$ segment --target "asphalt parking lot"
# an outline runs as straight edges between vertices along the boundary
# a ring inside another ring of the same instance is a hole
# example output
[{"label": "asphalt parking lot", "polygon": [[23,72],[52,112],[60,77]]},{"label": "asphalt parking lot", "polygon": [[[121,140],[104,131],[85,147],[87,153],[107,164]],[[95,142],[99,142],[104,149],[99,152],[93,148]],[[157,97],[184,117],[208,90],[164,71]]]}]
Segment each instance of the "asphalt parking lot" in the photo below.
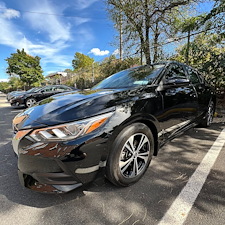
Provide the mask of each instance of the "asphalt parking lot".
[{"label": "asphalt parking lot", "polygon": [[158,156],[154,158],[146,174],[139,182],[132,186],[125,188],[119,188],[114,186],[105,179],[100,174],[96,181],[91,184],[66,194],[60,195],[50,195],[37,193],[24,188],[19,183],[17,175],[17,162],[12,150],[11,141],[12,133],[11,126],[11,122],[14,116],[22,110],[21,108],[12,108],[7,102],[4,95],[0,93],[0,214],[0,225],[17,224],[76,224],[95,225],[108,224],[126,225],[181,224],[190,225],[201,224],[219,225],[225,224],[225,168],[224,164],[225,152],[225,146],[223,146],[225,139],[225,117],[215,118],[214,122],[209,129],[197,128],[193,128],[164,146],[160,151]]}]

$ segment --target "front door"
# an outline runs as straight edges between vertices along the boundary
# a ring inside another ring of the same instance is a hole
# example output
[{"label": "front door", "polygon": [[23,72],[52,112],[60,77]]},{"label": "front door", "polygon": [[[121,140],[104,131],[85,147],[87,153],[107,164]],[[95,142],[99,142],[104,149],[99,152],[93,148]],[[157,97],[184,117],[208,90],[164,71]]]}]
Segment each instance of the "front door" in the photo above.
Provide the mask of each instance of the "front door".
[{"label": "front door", "polygon": [[196,117],[197,113],[198,103],[197,98],[197,94],[194,87],[190,84],[183,67],[184,66],[174,63],[169,66],[167,71],[163,77],[161,81],[163,87],[160,92],[162,96],[163,100],[163,112],[158,119],[160,121],[165,137],[169,137],[170,136],[182,127],[188,124],[192,120]]}]

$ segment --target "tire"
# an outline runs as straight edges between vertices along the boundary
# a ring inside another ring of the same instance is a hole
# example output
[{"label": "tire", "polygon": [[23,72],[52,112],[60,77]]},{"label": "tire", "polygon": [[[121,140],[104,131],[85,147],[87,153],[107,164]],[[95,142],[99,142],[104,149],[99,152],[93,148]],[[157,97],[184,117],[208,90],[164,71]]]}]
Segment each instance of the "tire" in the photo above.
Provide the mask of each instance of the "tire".
[{"label": "tire", "polygon": [[25,103],[26,107],[29,107],[27,108],[31,107],[37,102],[36,99],[32,98],[28,98]]},{"label": "tire", "polygon": [[149,165],[152,158],[153,153],[154,149],[154,139],[151,131],[145,124],[141,123],[135,123],[128,126],[121,131],[117,136],[115,140],[112,145],[112,149],[111,150],[107,161],[106,170],[106,175],[109,181],[118,186],[128,186],[132,184],[137,182],[144,174],[148,168]]},{"label": "tire", "polygon": [[204,127],[205,128],[210,126],[213,120],[214,113],[215,109],[215,106],[213,101],[210,101],[208,107],[207,112],[205,117],[199,125],[200,127]]}]

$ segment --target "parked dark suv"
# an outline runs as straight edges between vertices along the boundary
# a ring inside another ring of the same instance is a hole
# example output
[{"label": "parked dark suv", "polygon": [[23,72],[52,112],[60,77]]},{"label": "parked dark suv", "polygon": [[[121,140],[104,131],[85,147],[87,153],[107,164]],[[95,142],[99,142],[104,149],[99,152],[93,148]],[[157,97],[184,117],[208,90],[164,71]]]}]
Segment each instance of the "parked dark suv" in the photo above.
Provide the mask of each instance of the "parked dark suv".
[{"label": "parked dark suv", "polygon": [[17,95],[13,98],[10,100],[11,106],[15,106],[24,105],[27,107],[31,107],[32,106],[37,102],[44,99],[49,97],[55,94],[57,94],[68,91],[73,91],[74,89],[65,85],[50,85],[48,86],[37,88],[33,90],[22,93],[20,94],[22,95]]},{"label": "parked dark suv", "polygon": [[65,192],[70,191],[94,179],[98,171],[103,168],[107,178],[117,186],[128,186],[138,181],[146,172],[153,155],[157,155],[159,147],[182,132],[194,126],[199,125],[206,127],[212,123],[216,100],[214,90],[197,71],[188,66],[175,62],[165,62],[151,65],[147,65],[128,69],[115,74],[107,78],[90,90],[75,92],[63,93],[46,99],[16,116],[13,121],[15,135],[13,139],[13,148],[18,157],[18,165],[20,181],[24,186],[33,190],[45,192]]}]

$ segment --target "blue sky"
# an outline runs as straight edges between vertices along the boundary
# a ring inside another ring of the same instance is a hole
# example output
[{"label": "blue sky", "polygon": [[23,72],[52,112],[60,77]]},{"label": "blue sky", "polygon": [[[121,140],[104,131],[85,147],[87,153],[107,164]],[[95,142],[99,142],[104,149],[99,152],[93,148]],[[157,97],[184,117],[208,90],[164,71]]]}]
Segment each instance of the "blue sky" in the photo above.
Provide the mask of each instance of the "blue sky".
[{"label": "blue sky", "polygon": [[[97,62],[112,54],[116,51],[116,47],[111,45],[117,33],[113,27],[113,23],[109,20],[103,0],[18,0],[0,0],[0,81],[9,77],[5,72],[7,65],[5,60],[12,53],[16,52],[16,49],[20,49],[24,48],[26,52],[33,56],[37,55],[41,57],[41,65],[45,75],[52,72],[58,71],[62,71],[67,68],[72,68],[71,63],[74,56],[75,52],[80,52],[94,58]],[[210,8],[210,5],[200,6],[200,12]]]},{"label": "blue sky", "polygon": [[0,79],[9,78],[5,71],[7,64],[4,60],[18,49],[24,48],[26,52],[32,55],[37,55],[41,57],[41,64],[45,75],[54,71],[61,71],[67,68],[72,68],[71,63],[74,56],[75,52],[81,52],[92,57],[97,61],[101,61],[105,57],[113,53],[117,49],[110,44],[113,40],[116,34],[112,23],[108,18],[103,1],[97,0],[40,0],[6,0],[4,1],[0,0]]}]

